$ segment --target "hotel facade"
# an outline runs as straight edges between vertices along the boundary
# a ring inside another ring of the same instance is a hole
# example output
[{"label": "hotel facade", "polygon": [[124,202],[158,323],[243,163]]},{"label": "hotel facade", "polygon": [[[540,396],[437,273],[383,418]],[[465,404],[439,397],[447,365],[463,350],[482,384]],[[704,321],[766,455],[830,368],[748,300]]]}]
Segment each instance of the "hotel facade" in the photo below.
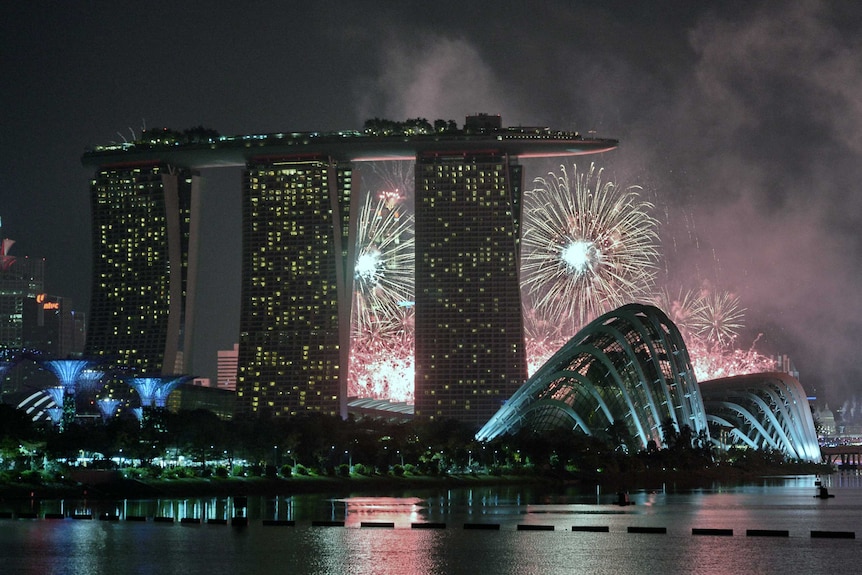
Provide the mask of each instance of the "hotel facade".
[{"label": "hotel facade", "polygon": [[464,130],[424,133],[300,133],[152,142],[95,148],[84,155],[83,163],[97,169],[92,188],[94,223],[94,280],[87,353],[113,363],[114,368],[138,372],[185,373],[192,337],[200,203],[206,199],[199,182],[198,169],[242,166],[242,266],[237,388],[237,416],[289,416],[309,412],[346,416],[357,221],[361,202],[356,162],[375,160],[413,160],[415,167],[415,417],[438,420],[452,418],[478,425],[485,423],[527,378],[519,286],[519,241],[523,174],[519,157],[590,154],[613,149],[618,142],[540,128],[502,128],[498,116],[468,117]]}]

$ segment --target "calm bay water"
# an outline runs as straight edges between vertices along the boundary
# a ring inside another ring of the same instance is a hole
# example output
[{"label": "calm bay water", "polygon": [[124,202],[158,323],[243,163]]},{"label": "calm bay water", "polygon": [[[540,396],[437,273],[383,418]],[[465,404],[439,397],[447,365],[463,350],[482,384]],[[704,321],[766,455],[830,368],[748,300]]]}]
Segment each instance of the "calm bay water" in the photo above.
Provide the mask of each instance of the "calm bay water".
[{"label": "calm bay water", "polygon": [[[604,574],[685,573],[721,574],[736,573],[858,573],[862,559],[862,475],[839,474],[822,478],[834,498],[816,499],[815,477],[771,478],[754,484],[679,491],[670,486],[630,493],[634,506],[616,506],[616,494],[589,490],[546,491],[511,487],[404,493],[397,497],[311,495],[251,498],[242,514],[248,517],[247,527],[231,526],[233,499],[0,502],[0,510],[14,517],[0,519],[0,572],[12,574],[249,574],[290,573],[313,574],[424,574],[428,573],[513,574],[584,573]],[[104,513],[118,515],[117,521],[97,520]],[[769,530],[769,536],[752,536],[748,530]],[[433,528],[417,528],[414,524],[438,524]],[[275,520],[294,525],[267,525]],[[345,526],[319,526],[328,521]],[[225,519],[229,525],[206,522]],[[36,513],[37,519],[19,518]]]}]

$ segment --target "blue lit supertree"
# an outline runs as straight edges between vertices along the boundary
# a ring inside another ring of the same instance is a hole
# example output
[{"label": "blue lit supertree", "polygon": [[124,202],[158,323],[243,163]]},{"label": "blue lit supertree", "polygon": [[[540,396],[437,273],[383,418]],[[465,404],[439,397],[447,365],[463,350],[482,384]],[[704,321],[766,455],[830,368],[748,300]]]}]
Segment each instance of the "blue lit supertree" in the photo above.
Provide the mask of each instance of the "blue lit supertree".
[{"label": "blue lit supertree", "polygon": [[75,396],[78,378],[82,372],[93,365],[93,361],[82,359],[62,359],[58,360],[39,360],[40,365],[52,372],[58,380],[64,390],[63,398],[57,405],[63,409],[63,416],[60,425],[60,430],[64,431],[75,418],[76,414],[76,403]]},{"label": "blue lit supertree", "polygon": [[78,377],[76,386],[78,391],[85,391],[89,392],[96,391],[103,376],[104,372],[98,370],[88,369],[84,369]]},{"label": "blue lit supertree", "polygon": [[160,376],[156,377],[134,377],[129,380],[129,384],[137,391],[141,402],[141,415],[138,420],[144,425],[159,425],[153,418],[154,412],[158,413],[164,410],[168,395],[179,385],[189,380],[190,376]]},{"label": "blue lit supertree", "polygon": [[156,389],[154,397],[155,405],[158,408],[165,408],[167,398],[178,386],[191,380],[191,376],[179,376],[171,379],[163,383]]},{"label": "blue lit supertree", "polygon": [[115,415],[121,402],[121,400],[113,398],[99,398],[96,402],[103,421],[107,421]]},{"label": "blue lit supertree", "polygon": [[156,390],[161,384],[164,378],[158,377],[135,377],[128,381],[129,385],[136,391],[140,399],[141,407],[145,408],[153,406]]}]

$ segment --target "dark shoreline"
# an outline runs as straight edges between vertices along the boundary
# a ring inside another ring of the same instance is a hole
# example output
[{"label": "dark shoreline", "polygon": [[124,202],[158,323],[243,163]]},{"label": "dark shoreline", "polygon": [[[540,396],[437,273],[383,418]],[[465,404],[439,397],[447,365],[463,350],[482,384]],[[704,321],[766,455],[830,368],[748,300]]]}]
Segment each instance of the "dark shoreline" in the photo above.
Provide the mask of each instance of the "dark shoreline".
[{"label": "dark shoreline", "polygon": [[702,470],[684,471],[672,470],[631,473],[575,475],[536,474],[503,476],[489,475],[404,476],[303,477],[285,478],[245,477],[139,480],[125,478],[117,472],[108,471],[89,475],[86,482],[81,481],[58,484],[0,484],[0,500],[81,498],[96,499],[135,499],[249,495],[270,496],[300,493],[355,493],[391,494],[420,489],[440,489],[464,487],[529,486],[552,490],[566,488],[594,488],[599,485],[606,492],[671,488],[677,490],[708,488],[717,483],[730,485],[762,480],[778,476],[827,475],[836,471],[829,466],[812,464],[785,464],[754,469],[720,466]]}]

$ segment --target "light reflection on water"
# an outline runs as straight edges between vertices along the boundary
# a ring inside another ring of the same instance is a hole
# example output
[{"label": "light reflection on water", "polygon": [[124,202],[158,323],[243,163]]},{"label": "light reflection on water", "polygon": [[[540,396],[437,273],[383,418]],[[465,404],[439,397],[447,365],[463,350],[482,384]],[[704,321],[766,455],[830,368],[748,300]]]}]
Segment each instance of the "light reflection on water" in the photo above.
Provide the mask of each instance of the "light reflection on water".
[{"label": "light reflection on water", "polygon": [[[615,506],[616,494],[587,491],[505,487],[409,493],[399,497],[302,495],[248,498],[247,528],[208,524],[179,524],[182,517],[229,519],[236,513],[232,498],[130,501],[48,501],[23,504],[16,512],[37,508],[38,513],[91,514],[94,520],[0,519],[0,559],[3,573],[52,573],[93,574],[122,572],[146,574],[242,573],[252,575],[275,573],[424,574],[428,573],[511,574],[582,573],[610,574],[677,573],[855,573],[860,549],[859,539],[819,539],[811,537],[811,530],[853,532],[862,538],[862,482],[857,474],[822,478],[835,499],[818,500],[812,477],[766,479],[755,484],[680,491],[667,487],[630,493],[634,506]],[[748,537],[746,529],[788,530],[788,537]],[[693,528],[733,529],[732,536],[694,536]],[[629,527],[665,527],[667,533],[630,533]],[[264,526],[263,519],[295,520],[295,526]],[[316,520],[344,521],[344,527],[314,527]],[[572,531],[573,526],[606,526],[607,532]],[[465,524],[498,524],[498,530],[466,529]],[[443,523],[443,529],[416,529],[415,523]],[[101,512],[119,515],[118,521],[97,521]],[[155,523],[152,517],[174,517],[175,525]],[[525,525],[552,527],[552,531],[519,530]],[[146,523],[123,520],[131,516],[146,516]]]}]

